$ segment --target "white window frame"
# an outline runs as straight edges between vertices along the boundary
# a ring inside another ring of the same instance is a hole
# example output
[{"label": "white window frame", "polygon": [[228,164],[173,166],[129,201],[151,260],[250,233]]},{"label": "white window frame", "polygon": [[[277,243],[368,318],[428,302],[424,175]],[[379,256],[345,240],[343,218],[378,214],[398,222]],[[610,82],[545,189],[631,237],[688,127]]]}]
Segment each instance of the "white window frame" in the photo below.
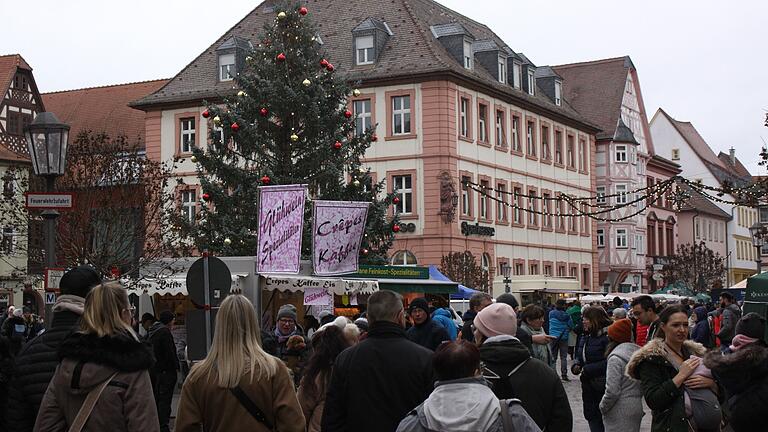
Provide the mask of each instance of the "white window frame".
[{"label": "white window frame", "polygon": [[[368,129],[372,127],[372,99],[360,99],[353,101],[353,108],[355,116],[355,132],[357,136],[362,136]],[[366,102],[368,110],[366,112]],[[358,119],[360,123],[358,126]]]},{"label": "white window frame", "polygon": [[514,266],[514,275],[524,275],[524,264],[520,263],[515,263]]},{"label": "white window frame", "polygon": [[506,147],[506,140],[504,124],[505,116],[506,118],[504,111],[496,110],[496,120],[495,124],[496,128],[496,145],[500,147]]},{"label": "white window frame", "polygon": [[473,56],[472,45],[471,41],[463,40],[463,50],[464,68],[471,70],[473,69]]},{"label": "white window frame", "polygon": [[617,205],[627,204],[629,195],[628,194],[628,184],[616,184],[615,187],[615,200],[614,200]]},{"label": "white window frame", "polygon": [[525,154],[532,156],[536,156],[536,144],[534,141],[535,126],[535,122],[529,122],[526,122],[527,144],[527,153]]},{"label": "white window frame", "polygon": [[605,247],[605,233],[604,229],[597,229],[596,231],[597,247],[602,248],[600,247]]},{"label": "white window frame", "polygon": [[[411,117],[411,104],[410,95],[403,95],[399,96],[393,96],[391,101],[392,105],[392,135],[406,135],[411,133],[412,126]],[[397,125],[397,121],[394,120],[400,116],[400,131],[396,130]],[[397,101],[400,101],[400,107],[398,108]],[[408,127],[406,131],[406,119]],[[407,108],[405,107],[407,101]]]},{"label": "white window frame", "polygon": [[461,200],[462,198],[461,207],[461,214],[464,216],[471,216],[470,193],[469,186],[464,184],[465,179],[469,180],[469,177],[462,177]]},{"label": "white window frame", "polygon": [[507,200],[506,191],[506,186],[498,183],[496,192],[497,202],[497,220],[502,221],[506,221],[506,204]]},{"label": "white window frame", "polygon": [[[413,214],[413,177],[409,174],[404,174],[402,175],[396,175],[392,176],[393,187],[393,191],[396,197],[400,198],[400,202],[394,205],[395,213],[403,215],[408,215]],[[410,183],[410,187],[408,187],[407,183]]]},{"label": "white window frame", "polygon": [[[390,261],[391,265],[396,266],[415,266],[419,263],[416,257],[411,251],[407,250],[399,250],[393,254]],[[413,263],[409,263],[409,258],[413,258]]]},{"label": "white window frame", "polygon": [[535,78],[534,71],[530,70],[528,72],[528,94],[533,95],[535,95]]},{"label": "white window frame", "polygon": [[356,58],[356,65],[366,65],[373,64],[375,59],[374,50],[374,39],[372,35],[368,36],[359,36],[355,38]]},{"label": "white window frame", "polygon": [[479,197],[479,215],[480,219],[490,220],[487,192],[488,194],[490,187],[487,181],[480,181],[481,187],[483,191]]},{"label": "white window frame", "polygon": [[599,205],[603,205],[607,204],[606,190],[606,186],[597,186],[596,189],[596,204]]},{"label": "white window frame", "polygon": [[478,141],[483,142],[488,142],[487,129],[488,105],[482,104],[478,104],[478,118],[479,126],[478,137]]},{"label": "white window frame", "polygon": [[222,54],[218,56],[219,62],[219,81],[223,82],[228,81],[232,81],[236,74],[236,67],[235,54]]},{"label": "white window frame", "polygon": [[520,138],[519,140],[520,128],[520,117],[512,116],[512,151],[521,151]]},{"label": "white window frame", "polygon": [[503,84],[505,84],[507,79],[507,62],[505,57],[499,56],[498,59],[498,81]]},{"label": "white window frame", "polygon": [[0,247],[1,245],[0,252],[9,255],[16,253],[17,243],[17,234],[15,227],[11,226],[2,226],[2,232],[0,232]]},{"label": "white window frame", "polygon": [[531,226],[537,226],[537,211],[536,213],[537,204],[536,200],[538,199],[535,191],[528,191],[529,198],[528,199],[528,215],[529,213],[528,224]]},{"label": "white window frame", "polygon": [[513,61],[513,87],[517,89],[521,89],[522,81],[522,64],[516,61]]},{"label": "white window frame", "polygon": [[574,143],[575,138],[571,135],[566,135],[566,162],[567,166],[571,168],[576,169],[576,156],[575,141]]},{"label": "white window frame", "polygon": [[460,133],[462,137],[468,138],[469,134],[469,120],[468,116],[469,110],[469,99],[460,96]]},{"label": "white window frame", "polygon": [[187,189],[182,191],[181,192],[181,199],[182,213],[184,217],[188,223],[194,223],[196,217],[197,211],[197,189]]},{"label": "white window frame", "polygon": [[193,117],[188,117],[179,119],[180,125],[179,124],[180,135],[179,137],[180,141],[179,145],[180,153],[192,153],[195,147],[196,137],[196,119]]},{"label": "white window frame", "polygon": [[559,81],[555,81],[555,103],[558,107],[562,105],[562,83]]},{"label": "white window frame", "polygon": [[522,188],[513,188],[513,200],[514,204],[513,221],[516,224],[523,224],[522,217],[522,210],[520,207],[520,197],[522,194]]},{"label": "white window frame", "polygon": [[627,145],[617,145],[615,146],[614,157],[614,161],[618,163],[627,163],[628,161],[628,150]]},{"label": "white window frame", "polygon": [[628,230],[625,228],[616,228],[616,239],[615,244],[617,249],[627,249],[628,245],[627,243],[628,239]]},{"label": "white window frame", "polygon": [[542,193],[542,200],[543,206],[542,213],[545,213],[542,217],[542,226],[545,228],[552,228],[552,214],[551,216],[552,208],[552,202],[550,194],[546,193]]}]

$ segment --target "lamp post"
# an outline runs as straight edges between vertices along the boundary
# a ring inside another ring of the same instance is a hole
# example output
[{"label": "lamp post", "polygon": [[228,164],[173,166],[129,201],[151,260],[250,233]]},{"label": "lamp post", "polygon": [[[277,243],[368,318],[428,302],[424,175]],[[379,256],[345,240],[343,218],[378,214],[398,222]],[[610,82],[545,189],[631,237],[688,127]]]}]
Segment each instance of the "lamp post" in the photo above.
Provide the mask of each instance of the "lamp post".
[{"label": "lamp post", "polygon": [[505,293],[510,293],[510,285],[511,281],[510,277],[511,271],[511,267],[508,263],[504,262],[501,266],[502,275],[504,276],[503,282],[505,283]]},{"label": "lamp post", "polygon": [[[51,112],[40,112],[25,129],[25,134],[29,153],[35,174],[44,178],[46,182],[46,192],[53,192],[56,177],[63,175],[65,171],[68,142],[70,126],[59,121],[57,117]],[[57,210],[45,210],[40,214],[45,220],[44,238],[45,237],[46,268],[52,268],[56,266],[56,226],[55,221],[59,214]]]},{"label": "lamp post", "polygon": [[766,241],[766,237],[768,237],[768,227],[757,222],[749,228],[750,233],[752,237],[752,243],[756,250],[756,255],[757,273],[755,274],[760,274],[762,269],[762,249]]}]

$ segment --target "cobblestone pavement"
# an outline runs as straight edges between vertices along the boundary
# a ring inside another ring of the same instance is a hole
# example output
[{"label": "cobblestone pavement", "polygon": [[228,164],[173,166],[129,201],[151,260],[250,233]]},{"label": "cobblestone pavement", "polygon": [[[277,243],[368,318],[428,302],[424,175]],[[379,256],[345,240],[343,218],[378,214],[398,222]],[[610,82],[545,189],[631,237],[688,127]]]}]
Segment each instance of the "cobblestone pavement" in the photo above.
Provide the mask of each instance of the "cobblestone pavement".
[{"label": "cobblestone pavement", "polygon": [[[578,376],[574,376],[569,373],[570,381],[563,383],[570,402],[573,415],[574,423],[573,432],[589,432],[588,424],[583,415],[583,409],[581,391],[581,385]],[[641,431],[651,431],[651,417],[650,410],[643,401],[643,405],[646,413],[641,424]],[[571,362],[569,358],[569,371]],[[559,369],[559,361],[558,363],[558,371]]]}]

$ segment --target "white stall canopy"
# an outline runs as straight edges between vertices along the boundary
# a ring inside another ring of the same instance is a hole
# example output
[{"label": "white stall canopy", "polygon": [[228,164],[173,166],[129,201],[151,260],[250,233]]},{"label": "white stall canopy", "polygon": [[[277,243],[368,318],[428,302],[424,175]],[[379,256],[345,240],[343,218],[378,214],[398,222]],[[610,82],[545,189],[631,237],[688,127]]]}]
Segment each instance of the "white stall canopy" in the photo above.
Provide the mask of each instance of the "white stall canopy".
[{"label": "white stall canopy", "polygon": [[263,280],[262,288],[271,291],[304,291],[308,288],[320,289],[324,289],[337,295],[371,294],[379,290],[379,282],[372,280],[354,280],[338,278],[332,278],[326,277],[322,278],[304,275],[262,274]]}]

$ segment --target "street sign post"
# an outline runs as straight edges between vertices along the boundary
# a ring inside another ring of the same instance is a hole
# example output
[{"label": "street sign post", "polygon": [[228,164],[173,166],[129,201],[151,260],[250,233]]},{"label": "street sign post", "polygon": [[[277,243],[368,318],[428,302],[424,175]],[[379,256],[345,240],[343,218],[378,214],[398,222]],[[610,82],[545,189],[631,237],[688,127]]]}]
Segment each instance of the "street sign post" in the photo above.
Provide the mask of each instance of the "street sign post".
[{"label": "street sign post", "polygon": [[210,348],[215,322],[216,313],[222,301],[229,293],[231,286],[231,272],[223,261],[204,252],[203,257],[194,262],[188,271],[186,281],[188,294],[193,302],[197,305],[198,309],[188,312],[186,316],[188,355],[189,360],[202,360],[207,354]]},{"label": "street sign post", "polygon": [[49,291],[58,292],[60,288],[60,281],[63,276],[66,270],[62,268],[45,268],[45,283],[44,287],[45,291]]},{"label": "street sign post", "polygon": [[45,295],[45,304],[48,305],[52,305],[56,303],[56,293],[54,292],[46,292]]},{"label": "street sign post", "polygon": [[74,208],[74,195],[70,193],[59,193],[50,192],[46,193],[25,193],[25,205],[27,209],[40,210],[66,210]]}]

